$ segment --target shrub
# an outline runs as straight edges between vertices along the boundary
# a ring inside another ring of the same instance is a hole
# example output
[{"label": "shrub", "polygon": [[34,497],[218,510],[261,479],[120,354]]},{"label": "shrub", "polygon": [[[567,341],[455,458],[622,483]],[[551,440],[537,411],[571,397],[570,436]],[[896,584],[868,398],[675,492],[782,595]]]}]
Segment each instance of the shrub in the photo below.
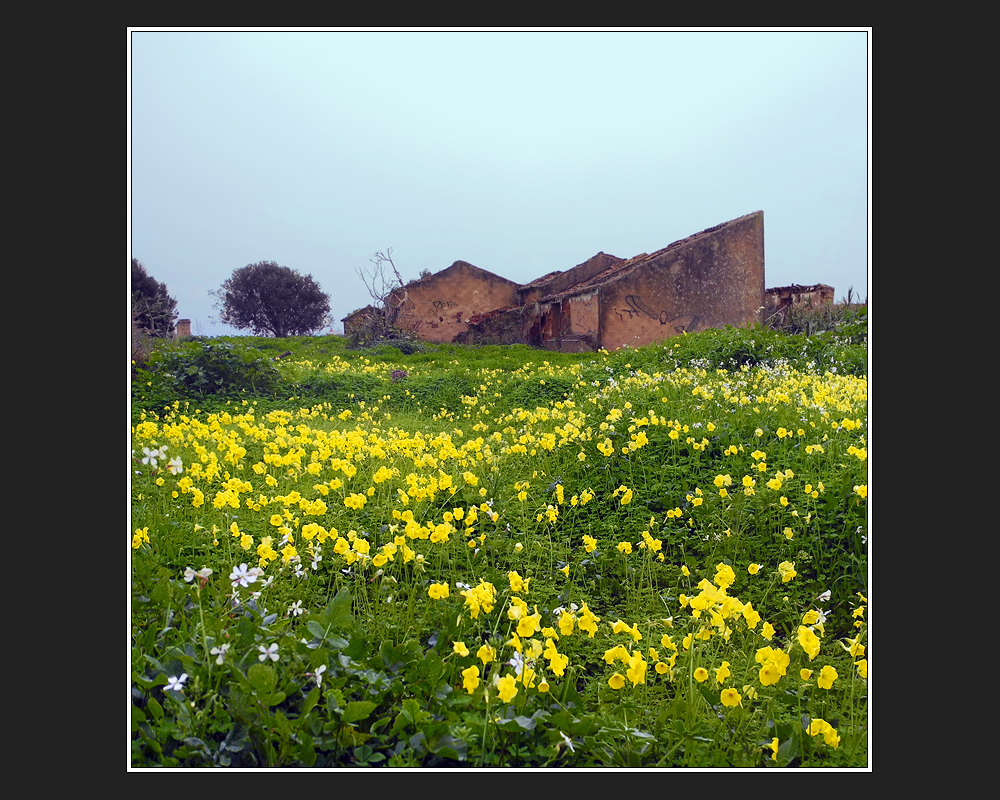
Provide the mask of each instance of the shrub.
[{"label": "shrub", "polygon": [[215,340],[205,340],[193,337],[186,341],[158,349],[151,354],[138,380],[152,389],[152,394],[164,400],[216,397],[230,398],[246,395],[269,397],[276,393],[281,384],[280,376],[267,357],[253,350],[231,342]]}]

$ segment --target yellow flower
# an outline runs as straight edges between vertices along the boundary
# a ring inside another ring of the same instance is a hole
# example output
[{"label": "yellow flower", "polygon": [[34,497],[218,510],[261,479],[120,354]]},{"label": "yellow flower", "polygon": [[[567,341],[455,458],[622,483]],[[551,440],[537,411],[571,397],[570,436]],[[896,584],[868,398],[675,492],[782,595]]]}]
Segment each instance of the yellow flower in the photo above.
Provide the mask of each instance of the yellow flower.
[{"label": "yellow flower", "polygon": [[717,564],[717,570],[715,578],[715,582],[719,588],[725,590],[735,582],[736,576],[732,568],[724,563]]},{"label": "yellow flower", "polygon": [[694,678],[699,682],[703,682],[707,680],[709,676],[707,669],[700,667],[694,671]]},{"label": "yellow flower", "polygon": [[826,743],[835,748],[839,747],[840,738],[835,729],[829,723],[822,719],[816,718],[811,721],[807,729],[807,733],[811,736],[815,736],[822,735]]},{"label": "yellow flower", "polygon": [[463,687],[470,695],[474,692],[480,683],[478,666],[472,666],[462,671],[463,679]]},{"label": "yellow flower", "polygon": [[477,652],[477,656],[482,662],[485,665],[496,659],[496,652],[494,648],[484,644],[479,649]]},{"label": "yellow flower", "polygon": [[518,693],[514,676],[508,675],[499,679],[497,683],[497,687],[500,700],[505,703],[510,702]]},{"label": "yellow flower", "polygon": [[428,590],[429,598],[437,600],[448,598],[450,594],[450,586],[446,583],[434,583],[429,586]]},{"label": "yellow flower", "polygon": [[584,603],[577,619],[577,624],[580,630],[588,633],[589,638],[593,638],[598,629],[597,624],[601,619],[595,616],[589,609],[586,603]]},{"label": "yellow flower", "polygon": [[560,633],[564,636],[568,636],[572,634],[574,628],[575,620],[572,612],[564,609],[560,615],[558,621]]},{"label": "yellow flower", "polygon": [[468,648],[463,642],[457,641],[453,643],[453,652],[463,657],[468,656],[470,652]]},{"label": "yellow flower", "polygon": [[737,690],[732,688],[722,689],[720,697],[722,704],[727,707],[734,707],[741,704],[741,697]]},{"label": "yellow flower", "polygon": [[647,665],[640,652],[634,652],[629,659],[629,668],[626,673],[627,676],[634,686],[646,682],[645,678],[647,669]]},{"label": "yellow flower", "polygon": [[820,640],[811,628],[804,626],[800,626],[798,630],[798,640],[803,649],[809,657],[810,662],[818,655],[820,648]]},{"label": "yellow flower", "polygon": [[610,687],[615,690],[620,690],[625,684],[625,678],[621,674],[616,672],[610,677],[608,682]]},{"label": "yellow flower", "polygon": [[821,688],[828,690],[831,689],[834,682],[839,676],[835,668],[828,665],[823,667],[817,680],[817,685]]},{"label": "yellow flower", "polygon": [[717,683],[723,683],[731,674],[729,661],[723,661],[722,665],[715,670]]},{"label": "yellow flower", "polygon": [[778,566],[778,570],[784,584],[785,583],[790,582],[797,574],[794,568],[794,562],[783,561]]},{"label": "yellow flower", "polygon": [[867,679],[867,659],[860,659],[856,664],[858,675],[863,679]]},{"label": "yellow flower", "polygon": [[141,529],[136,529],[132,541],[132,549],[139,549],[143,543],[149,543],[148,526]]},{"label": "yellow flower", "polygon": [[528,585],[531,579],[522,579],[516,571],[510,571],[508,575],[511,591],[518,593],[528,593]]},{"label": "yellow flower", "polygon": [[762,565],[754,563],[748,565],[747,571],[750,575],[754,575],[758,574],[759,570],[760,570]]},{"label": "yellow flower", "polygon": [[613,633],[626,633],[632,636],[637,643],[643,637],[636,626],[630,626],[626,623],[620,619],[612,625]]},{"label": "yellow flower", "polygon": [[536,605],[536,613],[530,616],[526,615],[520,618],[517,625],[517,632],[519,636],[527,638],[531,636],[541,628],[540,623],[541,617],[537,610]]},{"label": "yellow flower", "polygon": [[777,757],[779,748],[779,740],[776,736],[767,747],[772,751],[771,757],[773,761],[777,761]]},{"label": "yellow flower", "polygon": [[763,666],[759,672],[759,679],[762,685],[767,686],[776,684],[782,675],[782,674],[775,664],[769,663]]},{"label": "yellow flower", "polygon": [[858,642],[860,637],[853,639],[846,638],[841,641],[841,645],[852,657],[857,658],[864,655],[866,647]]},{"label": "yellow flower", "polygon": [[803,667],[800,671],[800,677],[802,681],[807,681],[811,678],[812,674],[812,670],[807,669]]},{"label": "yellow flower", "polygon": [[344,499],[344,506],[357,510],[361,509],[367,504],[367,499],[366,495],[354,493]]}]

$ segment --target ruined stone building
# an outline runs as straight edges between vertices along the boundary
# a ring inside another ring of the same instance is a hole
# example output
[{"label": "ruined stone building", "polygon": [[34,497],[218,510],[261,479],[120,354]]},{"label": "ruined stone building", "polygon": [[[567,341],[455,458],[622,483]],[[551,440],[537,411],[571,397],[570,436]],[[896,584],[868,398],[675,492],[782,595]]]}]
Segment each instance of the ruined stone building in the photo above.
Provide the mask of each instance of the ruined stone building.
[{"label": "ruined stone building", "polygon": [[[758,211],[689,236],[653,253],[624,259],[601,252],[570,270],[552,272],[523,285],[462,261],[396,290],[392,303],[402,306],[399,323],[426,341],[477,344],[522,344],[568,351],[588,351],[641,346],[686,332],[728,325],[744,327],[760,320],[765,301],[763,212]],[[364,309],[345,319],[345,330]]]},{"label": "ruined stone building", "polygon": [[816,284],[809,286],[793,284],[789,286],[767,289],[765,293],[765,318],[769,318],[779,314],[783,317],[790,308],[799,308],[818,309],[823,305],[833,304],[835,293],[834,288],[824,284]]}]

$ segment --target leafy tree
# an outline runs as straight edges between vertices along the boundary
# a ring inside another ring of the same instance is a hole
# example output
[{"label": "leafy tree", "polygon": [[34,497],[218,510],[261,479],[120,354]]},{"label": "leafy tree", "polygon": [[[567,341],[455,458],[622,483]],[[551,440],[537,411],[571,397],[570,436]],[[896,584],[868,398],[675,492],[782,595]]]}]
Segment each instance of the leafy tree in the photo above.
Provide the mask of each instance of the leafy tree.
[{"label": "leafy tree", "polygon": [[175,321],[177,317],[176,300],[169,295],[165,284],[156,281],[134,256],[131,261],[131,301],[134,326],[147,336],[168,337],[173,334]]},{"label": "leafy tree", "polygon": [[328,324],[330,308],[329,297],[311,277],[270,261],[262,261],[236,270],[222,285],[221,289],[211,293],[216,299],[215,307],[220,311],[220,321],[239,329],[249,330],[255,335],[281,337],[312,334]]}]

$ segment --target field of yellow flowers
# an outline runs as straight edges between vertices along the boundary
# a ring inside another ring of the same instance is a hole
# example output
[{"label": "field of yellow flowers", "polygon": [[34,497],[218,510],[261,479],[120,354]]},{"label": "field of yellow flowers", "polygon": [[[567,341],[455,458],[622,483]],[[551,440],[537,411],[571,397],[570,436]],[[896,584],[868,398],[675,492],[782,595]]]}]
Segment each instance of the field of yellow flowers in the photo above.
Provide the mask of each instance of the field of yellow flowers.
[{"label": "field of yellow flowers", "polygon": [[[131,764],[135,767],[435,767],[866,767],[868,762],[868,378],[785,359],[736,368],[670,362],[667,347],[574,356],[499,349],[484,363],[460,352],[293,357],[280,365],[287,395],[149,403],[134,391],[130,448]],[[300,388],[348,378],[368,390],[330,401]],[[448,403],[427,387],[460,387]]]}]

